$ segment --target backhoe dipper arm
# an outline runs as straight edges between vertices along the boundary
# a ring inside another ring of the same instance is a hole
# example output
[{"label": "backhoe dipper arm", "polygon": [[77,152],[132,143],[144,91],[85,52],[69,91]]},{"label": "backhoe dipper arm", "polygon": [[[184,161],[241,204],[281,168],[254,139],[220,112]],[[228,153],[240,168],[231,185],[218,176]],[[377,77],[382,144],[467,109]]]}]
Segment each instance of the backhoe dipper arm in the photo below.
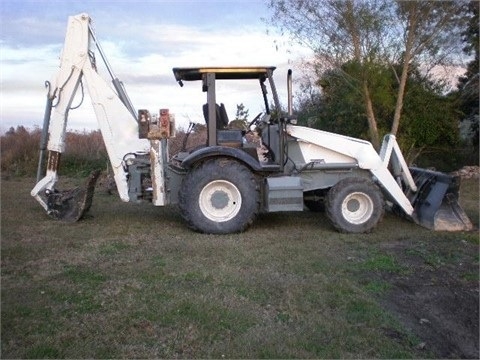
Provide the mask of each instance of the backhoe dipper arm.
[{"label": "backhoe dipper arm", "polygon": [[127,175],[123,165],[126,154],[144,154],[149,152],[149,140],[138,138],[138,125],[132,112],[133,107],[127,108],[114,90],[98,75],[93,54],[90,50],[90,43],[95,40],[90,25],[90,19],[87,13],[69,17],[64,47],[61,56],[59,69],[51,83],[49,90],[48,98],[52,105],[48,131],[48,155],[46,175],[35,186],[31,193],[44,208],[47,212],[51,213],[52,209],[48,199],[49,195],[55,192],[54,186],[58,179],[57,173],[61,155],[65,149],[65,136],[69,110],[81,80],[85,80],[112,167],[116,184],[120,197],[124,201],[129,201]]}]

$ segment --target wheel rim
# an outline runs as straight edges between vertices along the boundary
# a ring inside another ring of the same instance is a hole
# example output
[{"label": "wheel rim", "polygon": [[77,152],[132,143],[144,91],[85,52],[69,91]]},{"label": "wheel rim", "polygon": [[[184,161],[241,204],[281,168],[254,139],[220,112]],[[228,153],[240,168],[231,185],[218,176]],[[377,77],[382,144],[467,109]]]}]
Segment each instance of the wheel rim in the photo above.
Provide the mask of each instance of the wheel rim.
[{"label": "wheel rim", "polygon": [[204,216],[210,220],[216,222],[223,222],[231,220],[239,213],[242,203],[242,199],[241,194],[237,187],[231,182],[224,180],[217,180],[207,184],[202,190],[199,197],[199,203],[200,209]]},{"label": "wheel rim", "polygon": [[361,192],[354,192],[345,197],[342,203],[342,213],[344,218],[349,222],[353,224],[361,224],[369,220],[373,214],[374,208],[373,202],[371,198],[366,194]]}]

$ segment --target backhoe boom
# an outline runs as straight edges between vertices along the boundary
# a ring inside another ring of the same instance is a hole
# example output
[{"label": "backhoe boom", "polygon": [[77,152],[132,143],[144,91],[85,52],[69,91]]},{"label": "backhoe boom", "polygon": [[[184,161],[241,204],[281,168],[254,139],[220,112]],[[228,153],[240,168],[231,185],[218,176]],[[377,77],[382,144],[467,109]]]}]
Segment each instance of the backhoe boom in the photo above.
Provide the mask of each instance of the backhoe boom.
[{"label": "backhoe boom", "polygon": [[[68,114],[73,100],[81,83],[85,82],[88,90],[111,164],[117,189],[122,201],[130,201],[126,167],[125,163],[129,159],[141,155],[149,156],[151,147],[149,139],[138,138],[138,124],[135,118],[135,113],[120,81],[115,77],[113,82],[117,88],[116,93],[97,72],[97,66],[94,54],[89,48],[94,44],[101,50],[100,46],[93,34],[89,16],[84,14],[69,17],[64,46],[61,56],[59,68],[48,90],[48,101],[52,107],[45,112],[51,114],[50,120],[45,122],[48,126],[48,155],[46,176],[38,181],[31,193],[50,214],[53,210],[49,204],[48,198],[59,192],[55,188],[61,156],[65,149],[65,137],[68,120]],[[103,53],[102,57],[112,77],[113,73]],[[85,201],[78,200],[77,203],[83,204]],[[93,184],[97,178],[92,177]],[[92,186],[86,185],[93,191]],[[156,158],[163,159],[162,155]],[[85,197],[91,196],[85,193]]]}]

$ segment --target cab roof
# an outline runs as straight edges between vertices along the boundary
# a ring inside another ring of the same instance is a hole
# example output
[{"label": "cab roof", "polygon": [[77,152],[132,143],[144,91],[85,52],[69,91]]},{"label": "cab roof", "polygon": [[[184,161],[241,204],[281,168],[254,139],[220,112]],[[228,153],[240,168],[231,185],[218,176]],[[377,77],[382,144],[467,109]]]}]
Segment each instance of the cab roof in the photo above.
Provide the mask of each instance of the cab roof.
[{"label": "cab roof", "polygon": [[277,68],[273,66],[251,66],[247,67],[199,67],[177,68],[173,68],[174,75],[177,82],[184,81],[189,81],[202,80],[202,75],[209,73],[215,73],[215,78],[225,80],[250,79],[258,79],[262,76],[266,76],[267,72],[272,72]]}]

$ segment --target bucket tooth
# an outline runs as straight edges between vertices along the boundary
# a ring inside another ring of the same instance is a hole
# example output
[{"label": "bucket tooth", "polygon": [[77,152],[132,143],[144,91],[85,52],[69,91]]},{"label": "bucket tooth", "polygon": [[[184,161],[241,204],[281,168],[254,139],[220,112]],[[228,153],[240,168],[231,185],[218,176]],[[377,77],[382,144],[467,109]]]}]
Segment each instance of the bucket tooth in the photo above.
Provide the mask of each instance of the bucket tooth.
[{"label": "bucket tooth", "polygon": [[100,174],[99,169],[91,173],[83,187],[77,187],[73,189],[62,191],[56,191],[49,194],[47,198],[48,213],[53,219],[69,222],[75,222],[81,219],[90,208],[93,200],[94,191],[96,182]]}]

